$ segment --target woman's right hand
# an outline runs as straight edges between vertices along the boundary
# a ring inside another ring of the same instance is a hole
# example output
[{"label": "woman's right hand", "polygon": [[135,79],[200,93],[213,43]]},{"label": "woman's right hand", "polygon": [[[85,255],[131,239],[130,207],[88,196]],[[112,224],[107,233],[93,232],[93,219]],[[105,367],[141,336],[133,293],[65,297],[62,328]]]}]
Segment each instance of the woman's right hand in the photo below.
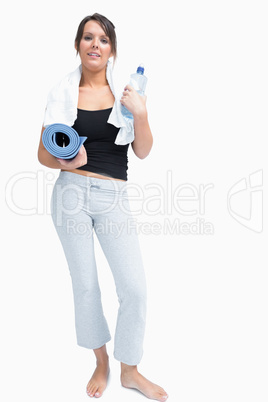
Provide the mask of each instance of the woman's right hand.
[{"label": "woman's right hand", "polygon": [[76,157],[71,160],[56,158],[58,162],[63,166],[61,167],[67,170],[72,170],[83,166],[87,164],[87,153],[85,148],[84,145],[82,145]]}]

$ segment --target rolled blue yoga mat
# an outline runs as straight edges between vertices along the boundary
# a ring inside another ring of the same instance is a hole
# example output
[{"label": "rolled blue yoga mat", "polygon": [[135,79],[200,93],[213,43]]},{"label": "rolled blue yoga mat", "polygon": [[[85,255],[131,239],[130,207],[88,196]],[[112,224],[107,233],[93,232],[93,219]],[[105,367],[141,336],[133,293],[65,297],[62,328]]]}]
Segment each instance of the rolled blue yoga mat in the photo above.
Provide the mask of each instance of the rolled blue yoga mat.
[{"label": "rolled blue yoga mat", "polygon": [[64,159],[71,159],[75,157],[79,151],[80,148],[87,138],[88,137],[80,137],[77,132],[73,128],[69,126],[64,124],[57,123],[47,126],[43,133],[42,137],[42,141],[44,146],[48,152],[57,158]]}]

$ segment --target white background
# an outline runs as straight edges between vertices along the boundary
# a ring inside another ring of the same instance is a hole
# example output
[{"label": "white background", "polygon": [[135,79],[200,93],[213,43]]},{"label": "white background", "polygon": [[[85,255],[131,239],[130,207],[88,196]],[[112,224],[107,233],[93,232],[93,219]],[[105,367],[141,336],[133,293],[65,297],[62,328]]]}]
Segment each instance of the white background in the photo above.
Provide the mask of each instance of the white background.
[{"label": "white background", "polygon": [[[87,401],[85,387],[94,367],[93,353],[76,346],[71,285],[67,265],[49,214],[48,199],[58,172],[42,167],[37,160],[37,151],[47,92],[62,76],[75,69],[79,63],[73,45],[78,24],[85,16],[98,12],[112,20],[116,26],[119,56],[115,68],[115,78],[122,87],[140,62],[144,63],[148,79],[147,100],[150,122],[154,137],[152,153],[144,160],[137,159],[130,148],[129,155],[129,183],[134,183],[143,188],[146,200],[155,193],[145,187],[149,184],[160,185],[168,199],[167,177],[172,177],[173,194],[178,186],[187,184],[196,189],[203,185],[213,185],[206,193],[203,215],[199,208],[202,199],[180,201],[180,207],[195,213],[186,216],[173,206],[170,210],[163,204],[164,214],[149,215],[145,209],[137,218],[142,223],[158,222],[162,228],[168,222],[190,223],[190,232],[177,230],[173,233],[141,233],[140,237],[149,288],[148,316],[144,358],[139,368],[143,374],[166,389],[170,401],[193,402],[250,401],[267,402],[268,327],[267,322],[267,148],[264,141],[267,135],[268,63],[267,53],[268,17],[265,1],[142,1],[104,0],[93,7],[93,2],[79,0],[75,2],[55,1],[37,2],[26,0],[3,4],[1,12],[1,185],[3,189],[1,213],[1,348],[2,384],[0,390],[1,401]],[[118,306],[111,272],[96,241],[97,255],[105,312],[113,334]],[[112,358],[113,341],[108,346],[111,357],[111,380],[102,400],[133,401],[146,400],[139,393],[121,388],[119,378],[119,363]],[[248,186],[230,200],[237,220],[232,217],[227,202],[229,190],[241,180],[249,186],[249,177],[254,171],[255,193]],[[213,228],[213,234],[206,234],[194,226],[201,218]],[[39,208],[27,217],[30,208]],[[7,202],[3,197],[7,185]]]}]

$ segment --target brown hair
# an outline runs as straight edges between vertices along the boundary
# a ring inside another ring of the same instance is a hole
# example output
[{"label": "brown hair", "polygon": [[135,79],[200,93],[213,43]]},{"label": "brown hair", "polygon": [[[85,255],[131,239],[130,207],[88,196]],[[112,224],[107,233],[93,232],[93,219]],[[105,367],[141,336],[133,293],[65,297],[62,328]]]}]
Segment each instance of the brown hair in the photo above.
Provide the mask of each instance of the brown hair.
[{"label": "brown hair", "polygon": [[113,55],[115,61],[117,54],[117,42],[114,24],[108,19],[104,16],[100,14],[96,13],[93,14],[93,15],[85,17],[79,24],[75,40],[76,50],[77,48],[77,53],[78,55],[80,43],[83,35],[85,25],[88,21],[93,20],[99,23],[103,30],[110,40],[111,42],[111,48]]}]

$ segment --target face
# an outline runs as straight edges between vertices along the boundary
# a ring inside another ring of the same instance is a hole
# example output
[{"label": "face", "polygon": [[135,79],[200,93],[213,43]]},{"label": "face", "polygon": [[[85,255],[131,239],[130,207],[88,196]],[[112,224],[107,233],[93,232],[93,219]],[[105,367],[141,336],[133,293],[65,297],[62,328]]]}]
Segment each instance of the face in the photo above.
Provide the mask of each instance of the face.
[{"label": "face", "polygon": [[79,47],[79,54],[81,59],[81,63],[87,68],[90,69],[99,70],[105,67],[109,58],[112,56],[111,45],[109,37],[105,33],[100,25],[94,20],[89,20],[85,25],[83,35]]}]

